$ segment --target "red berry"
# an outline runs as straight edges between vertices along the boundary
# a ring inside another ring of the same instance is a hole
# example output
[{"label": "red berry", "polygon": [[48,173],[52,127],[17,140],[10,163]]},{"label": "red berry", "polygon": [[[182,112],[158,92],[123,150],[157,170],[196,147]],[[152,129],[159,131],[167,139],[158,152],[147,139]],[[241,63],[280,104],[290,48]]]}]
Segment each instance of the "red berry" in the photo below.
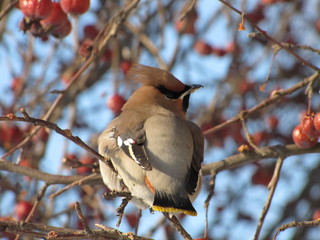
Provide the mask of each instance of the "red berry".
[{"label": "red berry", "polygon": [[130,227],[132,228],[136,227],[138,220],[138,218],[136,214],[132,213],[129,213],[125,215],[127,221]]},{"label": "red berry", "polygon": [[41,128],[37,133],[37,134],[33,136],[32,140],[35,142],[39,141],[43,142],[47,142],[47,141],[49,137],[49,133],[47,129],[45,128]]},{"label": "red berry", "polygon": [[20,161],[19,165],[26,167],[31,168],[31,163],[29,159],[25,158],[24,158]]},{"label": "red berry", "polygon": [[78,156],[74,154],[70,153],[69,153],[65,154],[65,155],[62,160],[64,166],[72,168],[77,168],[81,164],[78,159]]},{"label": "red berry", "polygon": [[92,40],[98,35],[99,31],[95,25],[88,25],[86,26],[85,26],[83,30],[85,38],[91,39]]},{"label": "red berry", "polygon": [[[112,57],[112,52],[111,50],[107,48],[101,57],[101,61],[107,63],[109,63],[111,61]],[[121,65],[123,65],[123,63],[121,63],[120,67],[121,67],[122,71],[125,73],[123,69],[124,69],[124,66],[122,66]],[[131,66],[130,64],[129,69]]]},{"label": "red berry", "polygon": [[255,144],[259,146],[263,143],[268,142],[270,138],[270,136],[267,132],[263,131],[258,131],[256,132],[252,135],[253,141]]},{"label": "red berry", "polygon": [[26,216],[27,217],[31,210],[33,206],[29,201],[21,200],[23,201],[19,201],[16,205],[15,210],[15,214],[19,220],[25,220]]},{"label": "red berry", "polygon": [[120,63],[120,67],[123,73],[126,74],[128,72],[132,65],[132,62],[129,60],[125,60]]},{"label": "red berry", "polygon": [[186,17],[182,20],[177,20],[175,23],[175,27],[178,33],[179,32],[181,34],[190,34],[194,35],[196,32],[194,25],[195,25],[195,21],[197,20],[198,16],[197,12],[195,8],[193,8]]},{"label": "red berry", "polygon": [[268,120],[268,125],[271,129],[275,129],[278,125],[279,121],[277,117],[273,115],[272,115],[268,118],[267,122]]},{"label": "red berry", "polygon": [[66,158],[72,161],[78,161],[78,156],[74,154],[70,153],[67,153],[65,156]]},{"label": "red berry", "polygon": [[231,42],[227,43],[227,44],[225,48],[226,53],[231,53],[235,51],[237,46],[236,46],[235,42]]},{"label": "red berry", "polygon": [[13,147],[19,143],[23,140],[24,134],[22,130],[16,125],[3,125],[0,130],[0,140],[3,145],[5,149],[9,149]]},{"label": "red berry", "polygon": [[[246,141],[243,136],[242,133],[242,127],[241,123],[236,123],[229,125],[229,127],[225,129],[228,131],[228,135],[232,137],[232,138],[236,143],[237,145],[241,145],[245,143]],[[220,135],[216,135],[219,136],[220,138]]]},{"label": "red berry", "polygon": [[84,13],[89,9],[90,5],[90,0],[60,0],[61,7],[64,12],[74,15],[80,15]]},{"label": "red berry", "polygon": [[311,148],[317,144],[317,140],[319,139],[310,137],[309,136],[301,131],[301,129],[300,125],[299,125],[295,127],[292,133],[292,137],[294,142],[298,147],[303,148]]},{"label": "red berry", "polygon": [[[216,132],[212,134],[208,134],[204,137],[209,141],[209,143],[218,147],[223,147],[224,142],[224,138],[227,136],[227,132],[224,130],[227,128],[222,128],[224,129],[219,130]],[[211,122],[206,122],[202,124],[201,127],[202,132],[206,132],[205,131],[210,129],[214,127],[214,124]],[[215,137],[218,136],[220,137]]]},{"label": "red berry", "polygon": [[113,111],[113,113],[117,115],[121,113],[121,110],[123,106],[126,102],[126,101],[122,96],[118,94],[115,94],[109,98],[107,102],[107,106]]},{"label": "red berry", "polygon": [[19,1],[18,5],[20,9],[24,14],[26,16],[32,19],[42,19],[48,16],[49,16],[50,13],[52,9],[52,4],[51,0],[19,0]]},{"label": "red berry", "polygon": [[83,40],[79,48],[79,52],[80,56],[84,57],[85,58],[89,57],[93,48],[93,41],[91,39],[87,38]]},{"label": "red berry", "polygon": [[300,124],[301,131],[306,134],[310,137],[316,138],[319,137],[319,133],[317,131],[314,126],[314,121],[312,116],[307,114],[305,115],[304,115]]},{"label": "red berry", "polygon": [[276,3],[276,0],[261,0],[262,4],[267,5],[271,4]]},{"label": "red berry", "polygon": [[319,33],[320,31],[320,19],[317,19],[315,23],[314,22],[315,26],[315,28]]},{"label": "red berry", "polygon": [[[92,167],[88,166],[81,166],[83,167],[76,168],[76,170],[77,174],[82,175],[86,175],[92,173]],[[87,156],[85,156],[80,159],[80,161],[81,163],[87,165],[92,165],[96,160],[97,159]]]},{"label": "red berry", "polygon": [[72,27],[71,23],[69,19],[67,19],[65,23],[60,25],[58,25],[52,29],[50,33],[51,33],[51,35],[57,38],[63,38],[70,34]]},{"label": "red berry", "polygon": [[67,69],[62,73],[61,80],[65,85],[69,84],[69,83],[76,73],[77,72],[76,70],[72,68],[69,68]]},{"label": "red berry", "polygon": [[256,23],[260,22],[261,21],[265,18],[264,11],[264,6],[260,4],[258,4],[255,9],[251,12],[245,15],[250,19],[250,20]]},{"label": "red berry", "polygon": [[259,167],[252,176],[251,180],[253,184],[258,185],[262,185],[267,186],[271,180],[273,175],[272,171],[271,171],[267,168]]},{"label": "red berry", "polygon": [[15,93],[16,93],[20,90],[22,86],[22,82],[21,78],[17,77],[14,77],[11,82],[11,90]]},{"label": "red berry", "polygon": [[190,34],[194,35],[196,33],[195,28],[193,23],[191,23],[187,20],[181,20],[183,21],[177,20],[175,23],[175,27],[178,33]]},{"label": "red berry", "polygon": [[314,212],[313,216],[313,220],[319,220],[320,218],[320,209],[318,209]]},{"label": "red berry", "polygon": [[[32,160],[27,158],[23,158],[19,163],[19,165],[27,168],[36,168],[32,166],[32,162],[31,162]],[[32,178],[28,176],[24,176],[23,178],[27,181],[31,181],[32,179]]]},{"label": "red berry", "polygon": [[244,80],[239,83],[238,90],[241,95],[245,94],[254,90],[256,85],[255,83],[250,81],[246,79]]},{"label": "red berry", "polygon": [[51,29],[57,26],[65,24],[68,18],[67,17],[66,13],[62,11],[60,4],[56,2],[53,2],[52,5],[52,9],[50,15],[45,18],[42,20],[40,22],[43,28],[51,30],[49,29]]},{"label": "red berry", "polygon": [[212,47],[211,52],[213,54],[221,57],[225,55],[227,52],[225,49],[214,47]]},{"label": "red berry", "polygon": [[212,48],[209,44],[204,41],[200,40],[199,40],[195,43],[194,48],[199,54],[203,55],[207,55],[211,54],[212,50]]},{"label": "red berry", "polygon": [[314,127],[319,134],[320,132],[320,112],[318,112],[314,117]]}]

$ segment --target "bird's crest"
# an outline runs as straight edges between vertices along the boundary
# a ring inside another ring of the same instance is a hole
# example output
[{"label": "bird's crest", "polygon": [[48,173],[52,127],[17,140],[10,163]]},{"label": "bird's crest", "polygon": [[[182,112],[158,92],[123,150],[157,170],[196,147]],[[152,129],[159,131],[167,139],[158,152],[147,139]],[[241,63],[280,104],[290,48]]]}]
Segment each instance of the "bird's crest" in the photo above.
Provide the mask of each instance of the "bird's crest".
[{"label": "bird's crest", "polygon": [[160,69],[139,64],[135,64],[129,71],[128,74],[128,78],[138,83],[140,83],[146,86],[150,86],[161,87],[161,86],[171,91],[176,92],[180,92],[184,91],[185,87],[185,84],[184,84],[175,77],[169,72],[165,70]]}]

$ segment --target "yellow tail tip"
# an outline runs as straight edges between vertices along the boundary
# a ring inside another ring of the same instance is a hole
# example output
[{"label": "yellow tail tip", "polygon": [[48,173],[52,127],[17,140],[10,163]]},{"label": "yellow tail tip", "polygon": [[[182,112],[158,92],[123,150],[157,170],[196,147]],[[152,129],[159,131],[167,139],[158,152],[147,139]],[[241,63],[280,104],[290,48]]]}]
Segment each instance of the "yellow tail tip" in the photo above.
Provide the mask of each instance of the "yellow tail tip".
[{"label": "yellow tail tip", "polygon": [[197,216],[197,212],[195,211],[181,209],[170,207],[157,206],[153,205],[152,208],[153,210],[162,212],[175,213],[181,213],[193,216]]}]

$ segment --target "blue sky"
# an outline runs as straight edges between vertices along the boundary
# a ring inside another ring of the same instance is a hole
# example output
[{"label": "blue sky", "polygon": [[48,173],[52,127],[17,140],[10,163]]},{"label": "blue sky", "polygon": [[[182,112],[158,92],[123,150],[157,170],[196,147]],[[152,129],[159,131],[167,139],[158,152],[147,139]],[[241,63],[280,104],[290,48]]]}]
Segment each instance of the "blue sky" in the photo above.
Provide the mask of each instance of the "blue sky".
[{"label": "blue sky", "polygon": [[[254,170],[254,166],[248,166],[240,170],[223,172],[218,175],[216,184],[215,195],[210,204],[209,221],[214,222],[220,217],[214,208],[226,202],[228,191],[240,191],[239,194],[248,201],[241,202],[241,206],[230,203],[227,210],[222,213],[224,222],[230,223],[224,227],[218,226],[210,230],[221,236],[227,235],[234,240],[251,239],[254,233],[256,223],[268,193],[266,188],[258,186],[251,188],[246,188],[250,183],[250,178]],[[206,87],[192,96],[190,113],[195,112],[197,106],[208,104],[216,92],[216,84],[218,80],[224,78],[231,59],[227,56],[222,58],[214,56],[201,56],[193,51],[176,67],[172,69],[172,73],[184,82],[200,83]],[[12,72],[17,75],[21,74],[22,68],[22,63],[19,55],[16,51],[18,47],[24,49],[26,45],[27,38],[17,27],[22,15],[17,9],[11,16],[7,25],[12,34],[4,36],[6,46],[0,45],[0,101],[4,103],[10,102],[11,98],[9,93],[12,76]],[[77,110],[95,133],[99,133],[113,117],[112,113],[105,107],[106,98],[112,94],[114,90],[112,86],[113,77],[110,73],[103,76],[102,80],[90,89],[79,95]],[[319,162],[318,156],[311,155],[303,165],[306,170],[300,169],[300,157],[292,157],[286,160],[283,167],[286,171],[284,178],[280,180],[278,189],[275,194],[274,203],[269,212],[265,223],[276,219],[283,203],[288,198],[296,195],[307,177],[308,169],[312,169],[317,162],[312,161],[316,158]],[[51,133],[49,146],[40,167],[43,171],[54,174],[61,173],[61,161],[66,140],[55,133]],[[222,46],[231,41],[232,34],[229,30],[225,18],[220,17],[216,24],[200,36],[214,46]],[[70,36],[60,42],[54,39],[49,39],[49,44],[37,39],[34,42],[37,58],[45,59],[51,51],[51,43],[55,42],[64,45],[55,54],[62,57],[66,62],[73,57],[71,49],[73,38]],[[204,227],[204,215],[203,202],[206,197],[207,191],[203,191],[194,204],[198,212],[198,217],[188,217],[182,222],[193,237],[200,237]],[[197,27],[201,29],[203,25],[218,9],[222,4],[218,1],[200,0],[196,6],[201,13],[197,22]],[[144,235],[150,227],[154,225],[161,216],[158,212],[150,215],[149,211],[144,211],[140,226],[140,235]],[[57,198],[56,211],[63,210],[67,205],[80,199],[75,190],[71,190]],[[219,161],[231,154],[224,149],[212,148],[205,153],[205,163]],[[6,215],[12,211],[13,194],[6,193],[1,202],[0,215]],[[240,208],[257,220],[253,223],[246,222],[234,225],[234,221],[237,221],[234,212]],[[266,65],[251,74],[255,80],[264,79],[267,73],[271,58],[265,58]],[[57,62],[50,65],[44,73],[47,82],[58,77]],[[173,25],[166,28],[165,41],[175,43],[177,36]],[[94,14],[88,13],[79,18],[79,29],[86,24],[95,22]],[[164,60],[169,60],[175,45],[166,44],[161,53]],[[115,216],[114,209],[121,201],[117,200],[117,205],[112,205],[107,201],[102,201],[103,208],[107,210],[109,216]],[[84,141],[88,142],[92,132],[75,130],[73,133],[80,136]],[[67,108],[65,112],[66,117],[58,122],[61,128],[69,127],[67,120],[71,110]],[[69,141],[68,146],[69,151],[80,153],[85,151]],[[32,75],[36,76],[43,71],[43,61],[38,66],[32,67]],[[155,65],[155,62],[146,55],[141,58],[141,64]],[[284,240],[291,238],[291,231],[282,232],[279,239]],[[190,36],[184,36],[182,43],[188,46],[192,40]],[[238,37],[244,41],[247,37],[248,32],[238,32]],[[127,96],[130,94],[125,85],[118,91]],[[55,225],[62,224],[66,219],[62,217],[51,223]],[[122,224],[120,231],[133,231],[126,224]],[[57,83],[54,89],[63,89],[63,83]],[[126,212],[135,211],[135,207],[130,204]],[[263,52],[255,52],[256,56],[251,56],[253,61]],[[160,230],[154,238],[161,239],[162,232]],[[314,38],[309,38],[309,45],[316,42]],[[116,217],[109,226],[115,228]],[[97,7],[96,1],[92,1],[92,9]],[[62,173],[71,174],[66,170],[62,170]],[[98,111],[91,112],[93,106]],[[262,232],[268,229],[267,223]],[[290,187],[293,182],[294,188]],[[235,113],[231,112],[230,117]],[[210,178],[206,177],[205,182]]]}]

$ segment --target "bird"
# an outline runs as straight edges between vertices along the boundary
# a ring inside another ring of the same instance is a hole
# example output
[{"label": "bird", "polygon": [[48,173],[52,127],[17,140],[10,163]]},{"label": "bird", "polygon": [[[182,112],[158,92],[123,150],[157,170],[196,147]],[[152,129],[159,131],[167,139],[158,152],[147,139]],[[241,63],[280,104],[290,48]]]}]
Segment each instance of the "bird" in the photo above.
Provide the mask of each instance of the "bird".
[{"label": "bird", "polygon": [[192,203],[199,193],[202,181],[201,169],[204,153],[204,138],[201,130],[196,124],[186,119],[186,115],[189,104],[190,94],[203,87],[197,84],[189,85],[183,83],[166,70],[139,64],[135,64],[127,74],[129,79],[142,85],[134,92],[123,106],[120,114],[110,122],[98,138],[98,151],[104,158],[112,163],[113,169],[108,166],[104,161],[99,160],[99,166],[103,181],[110,190],[119,192],[128,190],[131,194],[133,203],[141,209],[147,209],[173,214],[182,213],[196,217],[197,213]]}]

